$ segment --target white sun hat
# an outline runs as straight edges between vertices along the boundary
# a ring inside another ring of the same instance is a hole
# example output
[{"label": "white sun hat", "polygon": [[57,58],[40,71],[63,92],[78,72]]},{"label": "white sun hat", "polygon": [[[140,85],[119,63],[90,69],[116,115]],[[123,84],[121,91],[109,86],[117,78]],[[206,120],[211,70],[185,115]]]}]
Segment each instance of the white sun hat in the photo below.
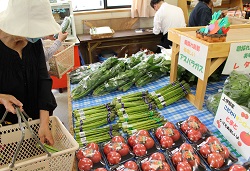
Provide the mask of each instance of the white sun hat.
[{"label": "white sun hat", "polygon": [[9,34],[24,37],[34,38],[38,38],[59,33],[61,30],[60,26],[55,20],[53,16],[49,0],[9,0],[8,6],[4,11],[0,13],[0,29],[5,32]]}]

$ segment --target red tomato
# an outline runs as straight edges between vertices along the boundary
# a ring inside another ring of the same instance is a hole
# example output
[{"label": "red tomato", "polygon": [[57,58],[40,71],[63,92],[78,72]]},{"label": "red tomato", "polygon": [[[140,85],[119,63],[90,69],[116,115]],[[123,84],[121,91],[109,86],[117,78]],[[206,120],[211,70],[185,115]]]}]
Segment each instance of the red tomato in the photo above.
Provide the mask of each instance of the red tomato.
[{"label": "red tomato", "polygon": [[216,143],[220,143],[220,142],[217,137],[213,136],[208,137],[206,140],[207,145],[208,144],[216,142]]},{"label": "red tomato", "polygon": [[165,157],[162,153],[158,152],[156,152],[152,154],[151,153],[150,160],[156,160],[165,161]]},{"label": "red tomato", "polygon": [[177,164],[177,171],[192,171],[192,168],[188,162],[181,162]]},{"label": "red tomato", "polygon": [[[95,151],[92,157],[89,157],[89,160],[90,158],[93,163],[97,163],[100,162],[101,158],[101,153],[99,151]],[[87,157],[87,156],[86,155],[86,157]]]},{"label": "red tomato", "polygon": [[174,165],[177,165],[178,163],[183,161],[182,154],[181,152],[178,152],[174,153],[172,157],[172,161]]},{"label": "red tomato", "polygon": [[93,149],[97,151],[99,151],[99,147],[98,144],[94,143],[90,143],[85,147]]},{"label": "red tomato", "polygon": [[230,152],[226,146],[222,145],[223,151],[219,152],[224,158],[225,159],[227,159],[229,157],[230,153]]},{"label": "red tomato", "polygon": [[203,157],[207,158],[208,154],[212,153],[211,152],[210,146],[207,144],[204,145],[200,147],[199,151]]},{"label": "red tomato", "polygon": [[163,127],[158,127],[155,132],[155,136],[159,139],[161,139],[161,137],[165,135],[163,129]]},{"label": "red tomato", "polygon": [[172,138],[174,142],[179,140],[180,138],[180,134],[178,130],[177,129],[173,129],[173,133],[175,134],[170,137]]},{"label": "red tomato", "polygon": [[112,151],[109,153],[108,152],[107,158],[108,162],[113,165],[116,164],[118,164],[121,160],[121,156],[118,152]]},{"label": "red tomato", "polygon": [[147,151],[146,147],[142,144],[137,144],[133,147],[133,151],[136,156],[142,156],[146,155]]},{"label": "red tomato", "polygon": [[147,130],[139,130],[137,133],[137,135],[145,136],[150,137],[150,135]]},{"label": "red tomato", "polygon": [[127,144],[123,143],[122,144],[122,145],[121,149],[117,151],[121,156],[126,156],[129,152],[129,148]]},{"label": "red tomato", "polygon": [[83,171],[90,171],[91,170],[93,166],[93,162],[88,158],[81,158],[78,163],[78,168]]},{"label": "red tomato", "polygon": [[188,138],[192,141],[196,142],[201,139],[202,135],[200,131],[199,130],[191,129],[190,129],[187,134]]},{"label": "red tomato", "polygon": [[175,129],[175,128],[174,124],[170,122],[166,122],[163,127]]},{"label": "red tomato", "polygon": [[215,152],[214,152],[210,154],[209,153],[207,160],[210,166],[211,167],[216,168],[220,168],[224,163],[224,158],[219,153]]},{"label": "red tomato", "polygon": [[187,143],[183,143],[180,147],[180,150],[189,151],[194,152],[192,145],[191,145]]},{"label": "red tomato", "polygon": [[250,134],[244,131],[243,130],[240,134],[240,138],[245,145],[250,146]]},{"label": "red tomato", "polygon": [[170,166],[164,161],[162,162],[163,168],[161,169],[156,170],[158,171],[171,171]]},{"label": "red tomato", "polygon": [[200,123],[200,120],[198,119],[199,118],[193,115],[190,115],[192,116],[188,116],[190,117],[186,120],[190,121],[194,121],[198,123]]},{"label": "red tomato", "polygon": [[198,166],[200,163],[200,158],[197,156],[199,155],[193,154],[193,158],[189,159],[187,159],[187,161],[190,165],[191,167],[196,166]]},{"label": "red tomato", "polygon": [[108,171],[104,168],[98,168],[93,171]]},{"label": "red tomato", "polygon": [[106,155],[110,152],[111,152],[112,149],[111,148],[110,143],[106,144],[105,144],[103,148],[103,150]]},{"label": "red tomato", "polygon": [[83,154],[83,153],[82,149],[79,149],[76,154],[77,159],[79,160],[84,157]]},{"label": "red tomato", "polygon": [[232,166],[231,166],[229,170],[230,171],[247,171],[246,168],[241,165],[237,164],[236,164]]},{"label": "red tomato", "polygon": [[150,165],[151,165],[150,161],[147,161],[141,164],[141,166],[142,170],[145,171],[154,171],[154,169],[152,169]]},{"label": "red tomato", "polygon": [[111,140],[111,142],[115,142],[119,143],[120,142],[125,143],[125,141],[123,137],[121,136],[114,136]]},{"label": "red tomato", "polygon": [[129,137],[128,140],[129,145],[132,147],[136,144],[136,135],[133,135]]},{"label": "red tomato", "polygon": [[207,132],[207,127],[202,123],[198,123],[199,127],[199,131],[203,134]]},{"label": "red tomato", "polygon": [[187,133],[190,129],[189,125],[187,121],[185,121],[181,123],[181,130],[185,133]]},{"label": "red tomato", "polygon": [[146,149],[150,149],[154,147],[154,140],[150,137],[146,137],[146,141],[144,145],[145,145]]},{"label": "red tomato", "polygon": [[125,168],[130,169],[136,171],[138,170],[138,168],[137,164],[133,161],[127,161],[124,165]]},{"label": "red tomato", "polygon": [[160,143],[163,148],[168,148],[172,147],[172,146],[174,142],[172,138],[167,136],[162,136],[161,140],[160,138]]}]

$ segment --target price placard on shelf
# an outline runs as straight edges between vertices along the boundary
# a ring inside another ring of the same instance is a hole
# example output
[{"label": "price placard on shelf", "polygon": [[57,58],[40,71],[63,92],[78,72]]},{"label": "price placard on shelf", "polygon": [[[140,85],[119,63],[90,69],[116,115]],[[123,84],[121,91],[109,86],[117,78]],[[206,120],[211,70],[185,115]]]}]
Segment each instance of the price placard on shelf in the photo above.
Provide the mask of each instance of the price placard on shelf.
[{"label": "price placard on shelf", "polygon": [[222,94],[222,95],[218,109],[214,120],[214,124],[217,128],[223,135],[235,148],[245,159],[249,159],[250,157],[250,114],[246,112],[243,108],[236,103],[230,98],[224,94]]},{"label": "price placard on shelf", "polygon": [[239,43],[231,43],[229,55],[228,57],[224,68],[222,74],[229,74],[232,72],[230,71],[236,70],[247,74],[250,73],[250,42],[241,42]]},{"label": "price placard on shelf", "polygon": [[178,64],[182,66],[189,71],[202,80],[204,80],[204,76],[208,50],[208,46],[203,45],[203,44],[185,36],[181,36],[180,47],[179,57]]}]

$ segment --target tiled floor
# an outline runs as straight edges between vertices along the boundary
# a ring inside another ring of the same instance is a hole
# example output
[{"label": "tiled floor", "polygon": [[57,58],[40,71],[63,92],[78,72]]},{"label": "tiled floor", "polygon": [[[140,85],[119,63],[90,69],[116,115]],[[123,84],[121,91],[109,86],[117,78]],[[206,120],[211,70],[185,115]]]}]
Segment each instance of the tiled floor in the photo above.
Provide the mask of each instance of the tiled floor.
[{"label": "tiled floor", "polygon": [[58,89],[57,91],[56,89],[51,91],[53,92],[53,93],[55,97],[57,104],[57,108],[55,110],[53,115],[58,117],[64,124],[67,129],[69,130],[68,117],[68,101],[67,92],[66,88],[61,94]]}]

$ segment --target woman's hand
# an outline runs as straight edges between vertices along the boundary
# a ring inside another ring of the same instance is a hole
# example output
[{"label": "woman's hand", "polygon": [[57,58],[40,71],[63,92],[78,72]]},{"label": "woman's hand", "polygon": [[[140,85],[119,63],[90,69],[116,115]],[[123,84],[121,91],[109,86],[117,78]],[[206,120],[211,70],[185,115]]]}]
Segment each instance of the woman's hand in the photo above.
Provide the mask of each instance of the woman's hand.
[{"label": "woman's hand", "polygon": [[20,107],[22,109],[23,104],[13,96],[12,95],[4,94],[0,94],[0,104],[3,104],[8,112],[10,112],[14,114],[16,114],[16,112],[13,106],[14,103],[15,105]]},{"label": "woman's hand", "polygon": [[66,31],[65,33],[59,32],[58,36],[58,40],[62,42],[65,40],[66,40],[66,39],[68,35],[68,33]]},{"label": "woman's hand", "polygon": [[53,137],[51,132],[49,128],[49,112],[44,110],[40,110],[40,127],[38,133],[38,135],[40,139],[41,143],[47,143],[49,145],[53,145],[54,143]]}]

